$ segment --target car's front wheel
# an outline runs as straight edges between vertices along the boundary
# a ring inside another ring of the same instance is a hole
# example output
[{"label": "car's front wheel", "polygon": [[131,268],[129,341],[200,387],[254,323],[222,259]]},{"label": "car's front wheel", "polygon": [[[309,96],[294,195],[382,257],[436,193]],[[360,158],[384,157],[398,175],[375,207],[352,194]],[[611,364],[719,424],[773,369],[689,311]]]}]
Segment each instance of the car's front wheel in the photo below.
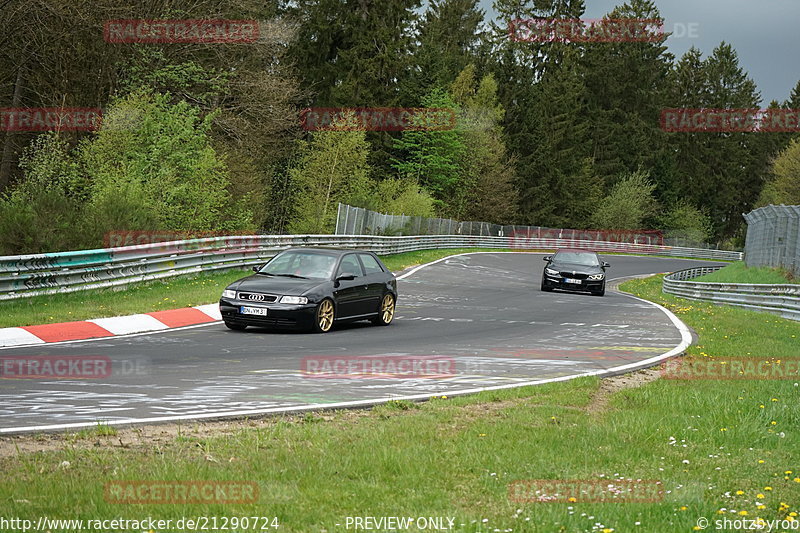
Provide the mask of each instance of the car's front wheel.
[{"label": "car's front wheel", "polygon": [[245,330],[247,326],[246,325],[238,324],[225,321],[227,322],[224,322],[226,327],[232,330],[237,331],[243,331]]},{"label": "car's front wheel", "polygon": [[603,287],[598,291],[593,291],[592,294],[596,296],[604,296],[605,292],[605,285],[603,285]]},{"label": "car's front wheel", "polygon": [[313,330],[318,333],[325,333],[331,330],[335,319],[335,309],[332,301],[326,298],[319,303],[316,310],[315,315]]},{"label": "car's front wheel", "polygon": [[553,291],[553,288],[547,285],[544,279],[543,278],[541,285],[541,291],[549,292]]},{"label": "car's front wheel", "polygon": [[378,316],[372,319],[372,324],[385,326],[390,324],[393,320],[395,313],[396,302],[394,296],[390,293],[386,293],[381,301]]}]

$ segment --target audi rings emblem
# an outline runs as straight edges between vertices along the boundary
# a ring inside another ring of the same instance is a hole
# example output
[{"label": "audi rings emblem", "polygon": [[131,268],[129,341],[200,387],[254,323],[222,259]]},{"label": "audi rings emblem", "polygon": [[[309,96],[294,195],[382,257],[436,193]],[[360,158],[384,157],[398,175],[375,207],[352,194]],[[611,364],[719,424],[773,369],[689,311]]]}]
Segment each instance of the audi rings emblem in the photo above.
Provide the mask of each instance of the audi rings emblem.
[{"label": "audi rings emblem", "polygon": [[265,300],[265,296],[261,294],[250,294],[249,296],[249,300],[254,301],[263,301]]}]

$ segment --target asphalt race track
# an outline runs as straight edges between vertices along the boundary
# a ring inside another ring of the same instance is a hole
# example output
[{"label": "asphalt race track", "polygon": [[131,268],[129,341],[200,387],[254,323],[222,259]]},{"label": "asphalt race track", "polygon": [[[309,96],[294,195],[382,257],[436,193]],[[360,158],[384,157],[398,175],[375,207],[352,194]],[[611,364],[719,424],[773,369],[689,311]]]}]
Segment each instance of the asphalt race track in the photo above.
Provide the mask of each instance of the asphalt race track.
[{"label": "asphalt race track", "polygon": [[[0,356],[103,356],[111,359],[111,375],[96,379],[0,379],[0,433],[55,430],[93,424],[97,422],[126,423],[257,414],[302,408],[311,404],[326,405],[400,397],[424,397],[453,394],[460,391],[568,377],[638,363],[674,350],[685,338],[663,310],[640,300],[609,289],[605,297],[539,290],[544,254],[481,253],[452,257],[413,271],[398,282],[399,296],[396,320],[390,327],[375,327],[366,322],[340,326],[327,334],[272,332],[249,328],[244,332],[232,332],[219,323],[138,335],[1,350]],[[303,358],[321,356],[396,356],[400,355],[453,357],[456,371],[444,377],[407,379],[366,377],[332,378],[309,377],[301,372]],[[677,270],[714,262],[663,258],[604,255],[612,265],[608,279]]]}]

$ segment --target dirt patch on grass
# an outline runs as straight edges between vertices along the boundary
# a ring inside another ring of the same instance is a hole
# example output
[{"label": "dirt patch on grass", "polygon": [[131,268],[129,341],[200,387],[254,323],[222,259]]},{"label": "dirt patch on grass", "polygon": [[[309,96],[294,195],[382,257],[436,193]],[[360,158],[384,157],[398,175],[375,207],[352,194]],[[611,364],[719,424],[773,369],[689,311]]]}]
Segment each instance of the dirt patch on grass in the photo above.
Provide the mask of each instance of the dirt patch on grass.
[{"label": "dirt patch on grass", "polygon": [[598,390],[595,393],[586,409],[589,414],[601,414],[607,410],[610,398],[613,394],[626,389],[637,388],[660,378],[662,372],[657,368],[650,368],[626,374],[603,379]]}]

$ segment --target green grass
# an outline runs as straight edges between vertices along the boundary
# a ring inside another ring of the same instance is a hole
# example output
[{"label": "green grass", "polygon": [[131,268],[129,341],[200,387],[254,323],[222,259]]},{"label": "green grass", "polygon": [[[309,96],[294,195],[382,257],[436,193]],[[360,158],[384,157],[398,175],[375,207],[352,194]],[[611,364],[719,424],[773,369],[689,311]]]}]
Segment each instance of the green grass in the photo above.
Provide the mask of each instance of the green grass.
[{"label": "green grass", "polygon": [[[251,270],[231,270],[223,272],[196,274],[131,285],[122,289],[98,289],[62,294],[46,295],[0,302],[0,327],[8,327],[55,323],[134,314],[207,304],[217,301],[224,287],[243,276],[251,274]],[[443,249],[411,252],[385,256],[381,258],[392,271],[401,270],[409,266],[429,262],[452,254],[473,251],[492,251],[487,249]]]},{"label": "green grass", "polygon": [[[284,532],[345,531],[346,516],[456,516],[455,531],[585,532],[606,530],[656,532],[692,531],[698,517],[735,519],[745,510],[748,518],[778,519],[800,511],[800,388],[792,381],[692,381],[658,380],[638,388],[618,391],[603,412],[589,410],[601,381],[592,377],[574,381],[452,398],[440,397],[418,405],[398,401],[369,411],[317,413],[245,423],[231,434],[211,437],[196,427],[171,440],[133,448],[80,448],[66,444],[62,450],[0,458],[0,506],[3,516],[75,518],[221,516],[277,516]],[[668,307],[699,333],[699,343],[688,350],[688,357],[798,357],[799,323],[745,310],[683,300],[661,293],[661,276],[626,282],[622,288]],[[207,480],[257,482],[260,492],[258,503],[226,505],[112,504],[103,497],[104,483],[117,480]],[[659,503],[516,503],[508,500],[508,483],[533,479],[588,480],[620,477],[661,481],[667,493]]]},{"label": "green grass", "polygon": [[747,267],[744,262],[737,262],[726,266],[715,272],[696,278],[692,281],[726,283],[765,284],[775,284],[800,283],[800,279],[794,278],[791,273],[783,269],[767,267]]}]

